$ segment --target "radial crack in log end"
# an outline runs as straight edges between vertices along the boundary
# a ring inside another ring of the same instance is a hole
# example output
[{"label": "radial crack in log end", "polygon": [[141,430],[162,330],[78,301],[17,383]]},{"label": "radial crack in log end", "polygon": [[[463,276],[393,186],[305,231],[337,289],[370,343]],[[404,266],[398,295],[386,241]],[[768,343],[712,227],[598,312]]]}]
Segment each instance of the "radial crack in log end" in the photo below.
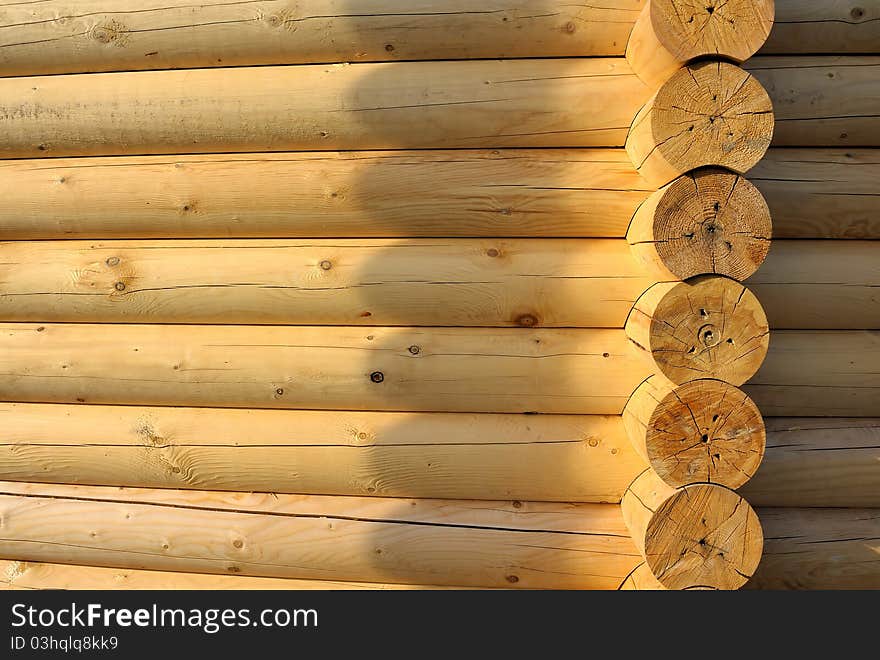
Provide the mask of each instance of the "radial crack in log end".
[{"label": "radial crack in log end", "polygon": [[702,274],[716,273],[742,281],[752,275],[763,262],[769,252],[772,227],[769,209],[760,191],[743,177],[721,168],[701,168],[677,179],[655,193],[638,208],[626,236],[635,258],[658,276],[673,279],[685,279]]},{"label": "radial crack in log end", "polygon": [[695,168],[711,165],[723,166],[738,173],[745,173],[763,157],[773,137],[774,119],[771,101],[766,91],[753,76],[736,65],[717,61],[705,61],[682,68],[668,80],[637,114],[626,141],[626,149],[634,165],[649,183],[660,186]]},{"label": "radial crack in log end", "polygon": [[668,589],[737,589],[743,586],[757,569],[763,549],[763,534],[759,520],[751,506],[733,490],[714,484],[695,484],[676,489],[669,487],[651,470],[646,470],[630,486],[622,502],[623,515],[635,542],[653,575],[662,586]]},{"label": "radial crack in log end", "polygon": [[703,378],[722,380],[737,386],[741,385],[754,375],[764,360],[769,346],[769,327],[765,313],[756,297],[740,283],[725,277],[706,275],[693,278],[685,282],[667,282],[654,284],[637,301],[626,323],[626,332],[630,340],[650,354],[655,369],[677,384]]},{"label": "radial crack in log end", "polygon": [[774,0],[648,0],[634,27],[627,45],[626,55],[636,73],[647,83],[660,83],[682,65],[696,58],[708,56],[717,56],[741,62],[752,56],[766,41],[773,25],[775,12]]},{"label": "radial crack in log end", "polygon": [[655,375],[643,383],[631,397],[624,412],[624,425],[633,445],[666,484],[675,487],[701,482],[718,484],[735,489],[746,483],[756,472],[762,460],[766,441],[766,432],[761,414],[750,398],[739,389],[721,381],[706,379],[696,380],[676,387],[664,377]]}]

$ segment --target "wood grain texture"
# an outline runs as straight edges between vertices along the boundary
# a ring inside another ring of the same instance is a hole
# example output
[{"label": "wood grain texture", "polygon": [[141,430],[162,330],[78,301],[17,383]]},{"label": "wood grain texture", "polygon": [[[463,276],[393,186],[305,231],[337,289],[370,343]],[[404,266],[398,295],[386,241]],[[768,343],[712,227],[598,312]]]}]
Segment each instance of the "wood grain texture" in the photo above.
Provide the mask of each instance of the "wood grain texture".
[{"label": "wood grain texture", "polygon": [[0,161],[0,218],[6,239],[103,238],[327,237],[562,236],[623,237],[635,210],[651,191],[621,149],[571,150],[510,150],[285,153],[281,154],[119,157]]},{"label": "wood grain texture", "polygon": [[565,59],[318,65],[90,74],[0,79],[0,158],[63,156],[355,149],[599,146],[623,146],[631,119],[650,94],[622,58]]},{"label": "wood grain texture", "polygon": [[747,283],[764,306],[771,328],[800,329],[880,329],[880,241],[774,241],[768,258],[765,263]]},{"label": "wood grain texture", "polygon": [[776,122],[772,145],[782,147],[803,147],[880,146],[880,87],[876,84],[880,74],[880,57],[860,56],[817,56],[813,57],[755,57],[743,66],[760,81],[772,98]]},{"label": "wood grain texture", "polygon": [[620,414],[631,392],[651,372],[621,330],[532,329],[299,327],[172,325],[0,324],[0,399],[24,402],[95,403],[271,408],[462,412],[519,412]]},{"label": "wood grain texture", "polygon": [[45,590],[223,590],[342,590],[346,591],[365,590],[442,590],[455,588],[421,585],[354,582],[251,577],[239,575],[222,575],[130,569],[120,569],[47,563],[0,560],[0,591]]},{"label": "wood grain texture", "polygon": [[108,242],[52,241],[0,243],[0,318],[11,321],[124,323],[176,323],[430,326],[623,327],[633,303],[655,280],[630,257],[628,243],[619,239],[500,239],[435,239],[385,240],[327,239],[309,240],[112,241]]},{"label": "wood grain texture", "polygon": [[488,587],[616,589],[640,560],[617,505],[516,503],[283,495],[1,483],[0,508],[4,522],[0,554],[5,559],[114,567],[255,576]]},{"label": "wood grain texture", "polygon": [[239,2],[204,0],[194,5],[190,0],[78,0],[74,6],[61,0],[45,0],[39,3],[6,5],[0,27],[0,76],[125,70],[335,62],[622,55],[644,0],[605,0],[600,4],[572,4],[557,0],[487,0],[476,7],[467,0],[373,0],[367,4],[345,0],[255,0]]},{"label": "wood grain texture", "polygon": [[847,0],[776,0],[776,15],[772,31],[761,52],[768,54],[823,53],[833,54],[846,53],[880,53],[880,2],[876,0],[861,0],[854,2]]},{"label": "wood grain texture", "polygon": [[757,506],[823,507],[880,507],[880,425],[879,418],[767,418],[767,444],[764,461],[754,478],[742,490],[743,496]]},{"label": "wood grain texture", "polygon": [[877,189],[877,182],[880,178],[880,157],[874,149],[771,149],[749,174],[749,178],[763,194],[771,210],[774,238],[880,239],[880,193]]},{"label": "wood grain texture", "polygon": [[765,534],[764,555],[758,570],[748,586],[752,588],[777,589],[880,589],[880,512],[876,509],[763,508],[758,510]]},{"label": "wood grain texture", "polygon": [[0,480],[149,487],[370,496],[510,500],[616,502],[642,466],[626,438],[619,418],[587,415],[518,415],[251,410],[0,403]]},{"label": "wood grain texture", "polygon": [[844,417],[876,417],[880,412],[880,331],[793,331],[781,330],[772,332],[771,348],[762,367],[751,381],[743,388],[753,399],[765,416]]}]

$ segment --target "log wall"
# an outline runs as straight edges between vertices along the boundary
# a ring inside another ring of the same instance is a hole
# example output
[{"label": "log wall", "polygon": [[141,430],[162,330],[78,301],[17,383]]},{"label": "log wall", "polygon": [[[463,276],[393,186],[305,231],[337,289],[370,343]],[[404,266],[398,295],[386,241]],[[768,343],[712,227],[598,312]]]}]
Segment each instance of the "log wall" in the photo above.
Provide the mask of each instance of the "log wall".
[{"label": "log wall", "polygon": [[[368,14],[337,0],[185,3],[90,0],[75,5],[51,1],[7,6],[0,21],[0,159],[0,480],[2,586],[10,588],[429,588],[736,588],[799,588],[880,587],[876,562],[877,455],[880,390],[880,212],[878,3],[776,1],[688,3],[680,25],[666,10],[673,0],[608,0],[601,8],[538,0],[375,2]],[[728,565],[683,542],[706,534],[743,562]],[[742,26],[734,39],[725,30],[731,16]]]}]

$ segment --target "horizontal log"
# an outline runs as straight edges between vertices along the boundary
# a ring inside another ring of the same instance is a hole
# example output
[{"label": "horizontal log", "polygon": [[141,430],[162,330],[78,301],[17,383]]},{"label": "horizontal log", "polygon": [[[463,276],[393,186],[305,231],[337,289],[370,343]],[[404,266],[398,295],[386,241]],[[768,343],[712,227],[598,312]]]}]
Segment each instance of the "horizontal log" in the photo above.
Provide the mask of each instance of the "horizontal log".
[{"label": "horizontal log", "polygon": [[[637,208],[653,191],[634,169],[623,149],[502,150],[432,151],[121,157],[0,161],[0,219],[7,240],[69,238],[406,237],[489,236],[623,237]],[[880,176],[880,160],[872,149],[771,149],[747,176],[761,191],[770,205],[775,238],[880,238],[880,201],[875,182]]]},{"label": "horizontal log", "polygon": [[[621,329],[559,329],[401,328],[45,324],[0,324],[0,400],[23,402],[75,403],[397,411],[595,414],[620,414],[633,390],[653,371]],[[775,331],[765,363],[745,389],[765,416],[876,416],[880,391],[880,335],[869,331]]]},{"label": "horizontal log", "polygon": [[861,0],[857,3],[847,2],[843,0],[818,2],[814,0],[776,0],[776,15],[772,31],[761,52],[768,54],[823,53],[833,54],[846,53],[880,53],[880,2],[876,0]]},{"label": "horizontal log", "polygon": [[512,150],[493,150],[258,154],[254,155],[154,156],[0,161],[0,215],[5,239],[102,238],[328,237],[549,236],[623,237],[638,205],[654,190],[638,175],[622,149],[570,150]]},{"label": "horizontal log", "polygon": [[504,500],[567,501],[616,503],[643,465],[626,439],[619,417],[583,415],[516,415],[255,410],[0,403],[0,474],[1,480],[170,488],[372,496]]},{"label": "horizontal log", "polygon": [[97,566],[257,576],[487,587],[616,589],[641,560],[627,531],[618,505],[603,504],[512,503],[282,495],[24,484],[0,483],[0,512],[5,524],[0,546],[0,558],[28,561],[83,564]]},{"label": "horizontal log", "polygon": [[880,108],[877,101],[877,81],[880,77],[880,57],[864,56],[764,57],[751,59],[744,67],[762,83],[773,101],[776,125],[772,145],[783,147],[821,146],[826,147],[849,146],[880,146]]},{"label": "horizontal log", "polygon": [[747,500],[757,506],[814,507],[880,507],[880,471],[876,468],[880,460],[880,418],[859,419],[849,418],[816,419],[804,418],[766,418],[767,442],[764,461],[754,478],[743,487],[741,492]]},{"label": "horizontal log", "polygon": [[765,416],[798,416],[877,417],[880,409],[880,331],[790,331],[782,330],[772,332],[771,348],[760,370],[743,389],[750,395]]},{"label": "horizontal log", "polygon": [[880,329],[880,243],[873,241],[830,241],[774,241],[766,262],[746,283],[764,306],[771,328],[820,329]]},{"label": "horizontal log", "polygon": [[441,590],[455,588],[421,585],[271,578],[130,569],[120,569],[50,563],[13,561],[0,560],[0,591],[9,590],[220,590],[423,590]]},{"label": "horizontal log", "polygon": [[467,0],[374,0],[365,6],[339,0],[313,0],[292,4],[284,0],[257,0],[245,3],[205,0],[196,5],[174,0],[115,0],[110,7],[105,0],[78,0],[74,10],[62,0],[45,0],[36,6],[6,6],[0,26],[0,76],[144,69],[366,61],[622,55],[644,0],[605,0],[600,6],[575,5],[557,0],[486,0],[477,9]]},{"label": "horizontal log", "polygon": [[764,159],[749,172],[748,178],[763,194],[771,210],[774,238],[880,239],[880,197],[876,183],[880,178],[880,158],[874,149],[774,149],[770,148]]},{"label": "horizontal log", "polygon": [[650,372],[622,330],[577,330],[527,329],[300,327],[158,325],[0,324],[0,400],[29,402],[90,403],[276,408],[462,412],[522,412],[620,414],[631,392]]},{"label": "horizontal log", "polygon": [[88,155],[233,152],[351,149],[601,146],[622,146],[633,117],[651,93],[622,58],[471,61],[208,69],[72,75],[0,79],[0,158]]},{"label": "horizontal log", "polygon": [[880,589],[880,512],[876,509],[764,508],[757,510],[765,533],[764,555],[756,573],[748,585],[752,588],[780,589]]},{"label": "horizontal log", "polygon": [[0,243],[0,318],[10,321],[349,325],[623,327],[634,301],[655,281],[631,256],[626,240],[580,239],[491,240],[459,239],[383,240],[329,239],[301,241],[281,240],[104,242],[52,241]]}]

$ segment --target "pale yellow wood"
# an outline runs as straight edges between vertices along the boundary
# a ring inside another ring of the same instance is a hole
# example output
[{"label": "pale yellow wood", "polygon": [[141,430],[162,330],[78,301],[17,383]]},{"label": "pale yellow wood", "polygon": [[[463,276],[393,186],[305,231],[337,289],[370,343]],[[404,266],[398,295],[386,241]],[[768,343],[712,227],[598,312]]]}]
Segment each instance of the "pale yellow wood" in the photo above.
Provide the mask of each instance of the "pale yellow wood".
[{"label": "pale yellow wood", "polygon": [[676,386],[662,375],[653,375],[640,385],[630,398],[623,412],[623,425],[634,448],[645,463],[672,488],[700,482],[718,484],[735,490],[751,479],[760,464],[764,453],[765,429],[760,412],[747,395],[737,388],[718,380],[700,379]]},{"label": "pale yellow wood", "polygon": [[750,395],[765,416],[838,416],[876,417],[880,411],[880,331],[793,331],[781,330],[772,332],[771,348],[760,370],[743,389]]},{"label": "pale yellow wood", "polygon": [[877,182],[880,178],[880,156],[873,149],[771,149],[749,173],[749,178],[765,196],[771,210],[774,238],[827,238],[872,239],[880,238],[880,195],[877,191]]},{"label": "pale yellow wood", "polygon": [[777,9],[773,29],[761,52],[769,54],[816,53],[880,53],[880,2],[876,0],[777,0]]},{"label": "pale yellow wood", "polygon": [[130,568],[258,576],[485,587],[616,589],[641,559],[627,532],[618,505],[423,500],[152,490],[4,483],[0,484],[0,514],[4,521],[0,558]]},{"label": "pale yellow wood", "polygon": [[747,59],[759,49],[768,37],[774,20],[774,0],[648,0],[632,30],[626,52],[627,59],[642,79],[651,84],[659,85],[685,64],[698,57],[714,56],[739,62]]},{"label": "pale yellow wood", "polygon": [[746,284],[764,305],[771,328],[806,329],[880,329],[880,243],[873,241],[774,241],[768,260]]},{"label": "pale yellow wood", "polygon": [[774,129],[773,106],[767,92],[755,78],[738,66],[723,61],[702,61],[687,66],[675,72],[641,108],[633,121],[626,139],[626,149],[634,165],[648,182],[660,187],[693,169],[705,166],[721,166],[740,174],[747,172],[762,158],[770,144]]},{"label": "pale yellow wood", "polygon": [[763,539],[760,523],[754,511],[744,499],[733,491],[715,484],[692,484],[676,489],[666,483],[649,467],[629,486],[621,502],[622,513],[636,546],[644,557],[651,574],[667,589],[737,589],[744,585],[760,562]]},{"label": "pale yellow wood", "polygon": [[767,445],[764,462],[756,475],[742,490],[744,497],[757,506],[842,507],[880,507],[880,418],[767,418]]},{"label": "pale yellow wood", "polygon": [[759,301],[749,289],[731,279],[713,275],[693,277],[685,282],[663,282],[653,285],[636,302],[626,324],[625,332],[652,369],[678,385],[699,378],[719,379],[738,386],[752,377],[761,365],[767,351],[769,331],[766,317]]},{"label": "pale yellow wood", "polygon": [[663,591],[667,589],[656,579],[647,563],[643,562],[631,572],[617,590],[624,591],[640,591],[644,590],[655,591]]},{"label": "pale yellow wood", "polygon": [[813,57],[763,57],[751,59],[744,66],[767,90],[773,100],[776,121],[772,144],[782,147],[820,146],[825,147],[848,146],[880,146],[880,113],[877,108],[878,84],[880,77],[880,56],[817,56]]},{"label": "pale yellow wood", "polygon": [[0,161],[0,218],[4,239],[89,238],[273,237],[562,236],[623,237],[634,211],[651,191],[621,149],[571,150],[510,150],[284,153],[280,154],[122,157]]},{"label": "pale yellow wood", "polygon": [[742,280],[754,273],[765,259],[770,246],[772,223],[768,207],[760,192],[744,177],[720,168],[700,168],[676,179],[651,195],[637,210],[627,232],[627,241],[631,244],[633,257],[659,279],[686,279],[700,274],[713,273]]},{"label": "pale yellow wood", "polygon": [[126,590],[312,590],[442,590],[456,588],[420,585],[312,580],[251,577],[240,575],[222,575],[130,569],[120,569],[47,563],[0,560],[0,590]]},{"label": "pale yellow wood", "polygon": [[0,403],[0,480],[152,487],[377,496],[601,502],[617,503],[642,465],[625,437],[619,417],[580,415],[517,415],[250,410]]},{"label": "pale yellow wood", "polygon": [[880,516],[877,509],[803,508],[763,508],[758,510],[765,533],[764,555],[757,572],[748,585],[752,588],[777,589],[880,589],[880,571],[876,570],[880,551]]},{"label": "pale yellow wood", "polygon": [[605,0],[600,4],[573,4],[558,0],[485,0],[476,6],[469,0],[372,0],[368,3],[345,0],[254,0],[249,2],[170,0],[43,0],[37,3],[7,3],[0,24],[0,76],[74,72],[326,62],[621,55],[644,0]]},{"label": "pale yellow wood", "polygon": [[0,400],[29,402],[90,403],[276,408],[462,412],[518,412],[620,414],[631,393],[650,371],[621,329],[539,329],[298,327],[158,325],[0,324]]},{"label": "pale yellow wood", "polygon": [[0,158],[90,155],[420,148],[424,147],[465,148],[489,147],[622,146],[633,117],[650,94],[622,58],[563,59],[316,65],[70,75],[1,79],[0,84],[0,112],[6,119],[0,125]]},{"label": "pale yellow wood", "polygon": [[0,243],[0,318],[9,321],[124,323],[129,322],[248,324],[581,327],[623,327],[633,303],[654,280],[630,256],[625,240],[483,239],[430,239],[388,240],[327,239],[305,240],[112,241],[108,242],[52,241]]}]

